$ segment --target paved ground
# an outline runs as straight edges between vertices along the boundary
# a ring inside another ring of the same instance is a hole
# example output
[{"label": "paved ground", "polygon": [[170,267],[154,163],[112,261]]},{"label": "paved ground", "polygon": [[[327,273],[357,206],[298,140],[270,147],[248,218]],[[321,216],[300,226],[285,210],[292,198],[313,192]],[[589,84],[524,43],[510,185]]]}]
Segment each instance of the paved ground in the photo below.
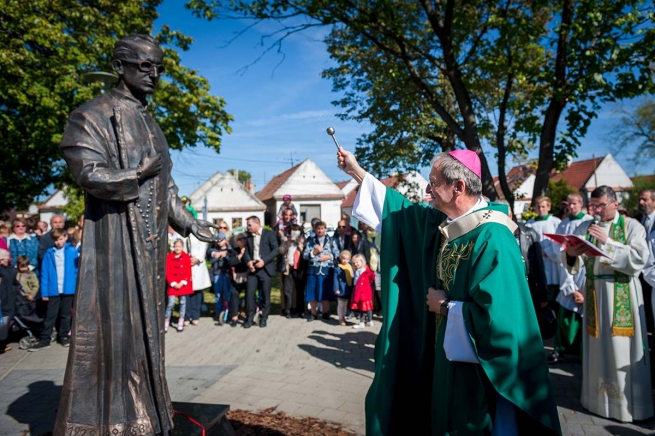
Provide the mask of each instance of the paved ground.
[{"label": "paved ground", "polygon": [[[182,334],[171,330],[167,336],[167,373],[172,399],[178,401],[228,404],[234,409],[254,410],[274,406],[294,416],[312,416],[342,423],[355,432],[364,434],[364,397],[373,376],[373,347],[379,323],[373,329],[355,330],[319,321],[310,323],[273,316],[265,330],[255,327],[251,329],[216,327],[205,317],[197,327],[189,326]],[[68,350],[54,344],[48,349],[35,353],[18,350],[15,343],[14,350],[0,356],[0,436],[36,436],[50,430],[54,419]],[[627,435],[654,434],[655,420],[635,425],[628,425],[591,416],[579,407],[580,371],[579,363],[561,364],[551,371],[565,435]]]}]

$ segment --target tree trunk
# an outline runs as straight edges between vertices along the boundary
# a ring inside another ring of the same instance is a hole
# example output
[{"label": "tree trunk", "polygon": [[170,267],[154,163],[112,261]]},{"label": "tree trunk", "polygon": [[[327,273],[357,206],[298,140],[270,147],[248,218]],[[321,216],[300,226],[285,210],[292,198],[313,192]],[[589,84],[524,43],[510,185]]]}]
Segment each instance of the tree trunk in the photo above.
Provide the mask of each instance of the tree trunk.
[{"label": "tree trunk", "polygon": [[557,125],[564,108],[564,103],[553,99],[550,103],[547,109],[540,139],[538,168],[535,177],[535,183],[532,198],[532,206],[535,207],[535,199],[539,196],[546,195],[551,172],[554,167],[554,145],[556,137]]},{"label": "tree trunk", "polygon": [[570,40],[571,25],[573,20],[575,0],[562,0],[562,15],[557,47],[552,94],[551,100],[546,111],[540,140],[539,159],[531,205],[535,207],[535,200],[538,196],[546,195],[549,180],[554,164],[554,146],[558,122],[566,104],[566,100],[563,96],[568,84],[567,79],[567,52]]}]

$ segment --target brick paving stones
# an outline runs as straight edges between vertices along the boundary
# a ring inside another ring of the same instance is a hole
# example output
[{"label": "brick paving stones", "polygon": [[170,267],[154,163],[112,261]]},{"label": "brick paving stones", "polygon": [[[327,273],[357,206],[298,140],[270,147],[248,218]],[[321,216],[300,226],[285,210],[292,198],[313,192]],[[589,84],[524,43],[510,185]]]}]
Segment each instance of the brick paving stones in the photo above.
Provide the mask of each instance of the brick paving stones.
[{"label": "brick paving stones", "polygon": [[[184,332],[169,331],[166,338],[166,362],[168,382],[173,400],[221,404],[228,404],[234,409],[255,410],[274,407],[294,416],[310,416],[337,422],[358,433],[364,434],[364,399],[373,376],[373,350],[380,322],[373,329],[356,330],[339,326],[334,322],[315,321],[310,323],[271,315],[268,328],[215,327],[209,319],[202,319],[200,325],[187,327]],[[15,349],[0,356],[0,436],[36,436],[50,430],[54,421],[68,350],[54,344],[49,348],[34,354]],[[624,424],[589,415],[579,406],[580,368],[579,363],[565,363],[550,369],[565,435],[628,435],[651,434],[655,433],[655,420],[640,423]]]}]

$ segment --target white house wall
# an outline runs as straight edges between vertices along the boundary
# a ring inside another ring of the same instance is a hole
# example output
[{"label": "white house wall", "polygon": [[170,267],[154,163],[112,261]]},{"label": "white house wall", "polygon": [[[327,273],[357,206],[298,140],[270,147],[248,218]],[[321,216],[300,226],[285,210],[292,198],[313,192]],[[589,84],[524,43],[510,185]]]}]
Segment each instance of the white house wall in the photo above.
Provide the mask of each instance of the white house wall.
[{"label": "white house wall", "polygon": [[[330,227],[336,228],[338,222],[341,216],[341,207],[342,199],[332,199],[328,200],[323,199],[319,200],[292,200],[292,203],[300,215],[302,205],[315,206],[320,206],[320,218]],[[283,203],[283,200],[277,200],[275,204],[275,215]],[[308,223],[315,216],[307,216]],[[275,223],[276,219],[273,220]]]},{"label": "white house wall", "polygon": [[[208,211],[208,221],[213,223],[216,220],[221,219],[227,223],[231,232],[233,229],[233,219],[241,220],[242,227],[246,227],[246,219],[251,216],[257,216],[260,220],[260,222],[264,223],[264,210],[260,211],[239,211],[217,212]],[[199,217],[202,215],[199,209]]]},{"label": "white house wall", "polygon": [[596,178],[592,175],[584,186],[589,191],[591,191],[597,187],[605,185],[614,188],[624,188],[619,191],[631,190],[633,186],[631,179],[614,159],[611,154],[607,154],[600,162],[596,170]]},{"label": "white house wall", "polygon": [[275,193],[275,197],[280,197],[286,194],[293,196],[302,196],[343,195],[342,190],[331,180],[324,173],[313,161],[307,159],[298,167],[280,187]]}]

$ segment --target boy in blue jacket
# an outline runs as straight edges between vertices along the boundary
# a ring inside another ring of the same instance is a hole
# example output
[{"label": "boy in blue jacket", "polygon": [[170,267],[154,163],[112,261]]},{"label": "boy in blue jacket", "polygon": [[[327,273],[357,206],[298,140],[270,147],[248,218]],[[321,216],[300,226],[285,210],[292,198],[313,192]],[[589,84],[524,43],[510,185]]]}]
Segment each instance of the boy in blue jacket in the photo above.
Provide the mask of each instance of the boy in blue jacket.
[{"label": "boy in blue jacket", "polygon": [[47,303],[47,310],[40,342],[28,351],[37,351],[50,345],[50,336],[59,316],[59,320],[58,343],[67,348],[70,344],[69,334],[71,327],[71,316],[78,272],[78,251],[67,241],[68,235],[65,229],[51,229],[51,235],[55,245],[47,250],[43,258],[41,270],[41,299]]}]

